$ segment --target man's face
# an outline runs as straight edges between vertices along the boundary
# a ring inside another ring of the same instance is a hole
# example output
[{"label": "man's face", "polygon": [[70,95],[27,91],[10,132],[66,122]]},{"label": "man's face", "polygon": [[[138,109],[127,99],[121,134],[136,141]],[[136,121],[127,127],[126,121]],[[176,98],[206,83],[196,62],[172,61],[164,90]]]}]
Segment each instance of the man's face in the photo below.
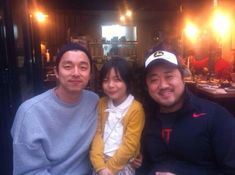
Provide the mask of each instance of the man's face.
[{"label": "man's face", "polygon": [[87,86],[88,82],[90,79],[91,66],[89,60],[89,59],[85,53],[81,51],[68,51],[63,54],[57,69],[55,72],[56,76],[59,81],[59,83],[58,90],[64,94],[69,93],[73,93],[76,95],[80,93],[82,89],[83,89]]},{"label": "man's face", "polygon": [[161,64],[154,66],[150,69],[148,73],[147,72],[146,82],[148,89],[149,94],[160,106],[160,110],[163,112],[173,112],[181,108],[182,107],[183,99],[183,95],[185,86],[184,83],[183,78],[180,72],[176,67],[172,67],[172,65],[164,64]]}]

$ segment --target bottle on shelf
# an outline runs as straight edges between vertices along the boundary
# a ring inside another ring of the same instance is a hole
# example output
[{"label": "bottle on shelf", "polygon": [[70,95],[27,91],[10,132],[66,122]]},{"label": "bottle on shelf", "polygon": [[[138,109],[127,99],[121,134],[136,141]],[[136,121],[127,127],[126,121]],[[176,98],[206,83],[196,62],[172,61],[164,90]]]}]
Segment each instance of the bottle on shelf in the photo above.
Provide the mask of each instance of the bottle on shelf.
[{"label": "bottle on shelf", "polygon": [[47,49],[45,54],[46,58],[46,62],[50,62],[50,56],[49,49]]}]

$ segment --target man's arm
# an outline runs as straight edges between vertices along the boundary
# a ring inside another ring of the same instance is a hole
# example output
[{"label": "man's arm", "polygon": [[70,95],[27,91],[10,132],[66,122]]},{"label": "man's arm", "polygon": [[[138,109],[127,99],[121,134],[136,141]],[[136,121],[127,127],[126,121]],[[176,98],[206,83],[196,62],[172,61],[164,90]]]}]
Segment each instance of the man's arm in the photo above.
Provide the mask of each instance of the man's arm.
[{"label": "man's arm", "polygon": [[32,113],[28,112],[24,107],[20,107],[16,114],[11,133],[13,140],[13,175],[21,175],[19,174],[29,175],[33,174],[40,175],[50,175],[49,171],[48,171],[50,163],[43,148],[42,142],[45,137],[38,122]]},{"label": "man's arm", "polygon": [[13,164],[14,166],[13,171],[13,175],[18,175],[22,174],[27,175],[50,175],[49,171],[48,173],[49,166],[49,162],[46,158],[45,154],[42,149],[43,148],[31,148],[27,145],[20,143],[13,143]]},{"label": "man's arm", "polygon": [[228,174],[235,173],[235,122],[235,118],[224,109],[218,108],[217,109],[214,116],[212,118],[211,132],[212,136],[212,146],[215,153],[216,160],[221,170],[224,174]]}]

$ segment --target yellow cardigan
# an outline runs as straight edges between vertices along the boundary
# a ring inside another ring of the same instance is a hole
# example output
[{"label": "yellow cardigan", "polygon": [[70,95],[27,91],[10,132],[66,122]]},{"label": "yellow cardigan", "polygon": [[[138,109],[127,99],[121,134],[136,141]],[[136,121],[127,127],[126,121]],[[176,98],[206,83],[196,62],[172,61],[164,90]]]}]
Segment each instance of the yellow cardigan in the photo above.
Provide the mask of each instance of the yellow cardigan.
[{"label": "yellow cardigan", "polygon": [[127,164],[130,159],[135,158],[139,154],[140,148],[140,139],[141,135],[144,125],[145,120],[144,111],[142,105],[138,101],[134,100],[122,120],[124,130],[123,139],[121,144],[119,148],[113,156],[109,160],[105,161],[103,152],[104,148],[103,137],[105,123],[107,119],[107,113],[103,111],[107,108],[107,98],[103,96],[98,103],[98,107],[97,107],[99,119],[98,121],[98,125],[96,133],[92,142],[90,153],[90,158],[93,166],[96,172],[106,167],[114,173],[114,174],[121,170]]}]

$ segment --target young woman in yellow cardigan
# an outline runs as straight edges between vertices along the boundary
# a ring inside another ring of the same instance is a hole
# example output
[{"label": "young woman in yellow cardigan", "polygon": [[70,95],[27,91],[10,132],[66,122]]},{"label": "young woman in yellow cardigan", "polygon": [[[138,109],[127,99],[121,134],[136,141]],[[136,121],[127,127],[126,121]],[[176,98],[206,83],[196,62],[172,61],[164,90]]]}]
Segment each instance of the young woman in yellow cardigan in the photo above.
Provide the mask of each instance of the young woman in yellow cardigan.
[{"label": "young woman in yellow cardigan", "polygon": [[97,130],[91,146],[90,156],[91,162],[94,168],[94,174],[101,175],[134,175],[135,172],[130,163],[139,153],[140,145],[140,139],[144,123],[144,111],[141,104],[130,94],[131,78],[131,70],[127,61],[124,58],[116,57],[111,59],[102,67],[101,74],[101,80],[103,91],[106,96],[101,98],[97,107],[99,118]]}]

